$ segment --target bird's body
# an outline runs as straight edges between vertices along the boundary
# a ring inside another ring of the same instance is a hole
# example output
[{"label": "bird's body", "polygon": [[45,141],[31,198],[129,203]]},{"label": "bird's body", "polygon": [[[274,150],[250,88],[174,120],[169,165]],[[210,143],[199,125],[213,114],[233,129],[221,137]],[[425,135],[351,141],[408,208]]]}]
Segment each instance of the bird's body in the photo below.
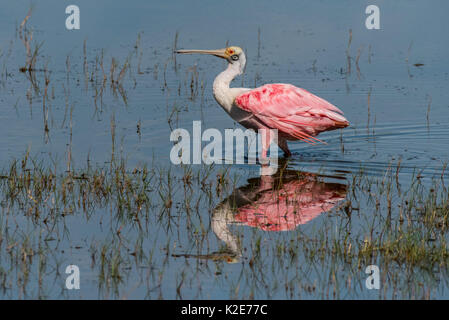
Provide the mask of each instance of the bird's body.
[{"label": "bird's body", "polygon": [[324,181],[314,174],[289,170],[284,167],[272,176],[262,176],[248,180],[248,184],[235,189],[230,196],[216,206],[212,212],[211,227],[216,236],[225,243],[229,253],[227,257],[232,256],[235,260],[225,259],[229,262],[237,262],[244,252],[238,237],[234,234],[231,225],[245,225],[267,231],[283,231],[294,230],[299,225],[305,224],[333,208],[346,197],[347,189],[346,184],[335,183]]},{"label": "bird's body", "polygon": [[[291,155],[286,141],[300,140],[313,144],[320,142],[315,136],[322,132],[346,127],[350,124],[343,115],[342,111],[335,106],[321,98],[305,90],[289,84],[268,84],[254,89],[244,88],[231,88],[230,84],[234,78],[243,72],[246,62],[246,58],[241,47],[230,47],[220,50],[181,50],[177,53],[203,53],[210,54],[227,59],[229,63],[227,69],[219,74],[216,78],[213,85],[213,93],[216,100],[232,118],[246,128],[255,130],[264,129],[278,129],[278,139],[277,143],[287,156]],[[263,143],[263,158],[272,141],[272,137],[268,135]]]}]

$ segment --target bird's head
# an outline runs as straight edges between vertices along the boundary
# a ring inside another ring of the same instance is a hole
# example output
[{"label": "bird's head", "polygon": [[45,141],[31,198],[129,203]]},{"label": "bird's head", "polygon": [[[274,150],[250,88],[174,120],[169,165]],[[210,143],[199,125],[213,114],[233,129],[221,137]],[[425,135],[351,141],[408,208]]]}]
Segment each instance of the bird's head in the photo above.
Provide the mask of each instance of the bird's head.
[{"label": "bird's head", "polygon": [[175,52],[179,54],[206,54],[213,55],[217,57],[225,59],[234,67],[238,68],[240,73],[243,73],[246,61],[245,55],[243,50],[239,47],[235,46],[231,46],[223,49],[211,50],[176,50]]}]

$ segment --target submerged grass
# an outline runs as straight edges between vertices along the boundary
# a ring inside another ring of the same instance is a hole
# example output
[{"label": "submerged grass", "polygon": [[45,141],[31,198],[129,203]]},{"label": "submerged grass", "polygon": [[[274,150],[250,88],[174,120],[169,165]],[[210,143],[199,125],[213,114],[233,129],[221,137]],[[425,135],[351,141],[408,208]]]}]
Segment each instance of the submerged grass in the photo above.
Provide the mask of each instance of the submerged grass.
[{"label": "submerged grass", "polygon": [[[318,224],[311,222],[287,233],[262,232],[256,228],[234,227],[230,229],[242,246],[243,258],[235,265],[226,265],[217,253],[205,255],[216,247],[208,216],[217,204],[241,184],[241,179],[226,170],[214,177],[210,167],[197,169],[186,166],[182,172],[146,166],[128,169],[125,160],[113,161],[111,167],[63,170],[47,167],[27,154],[20,160],[13,161],[0,175],[0,288],[3,296],[28,297],[45,297],[55,295],[47,286],[49,277],[62,277],[57,271],[65,254],[57,254],[70,238],[70,226],[73,222],[107,226],[104,236],[81,245],[71,245],[72,249],[88,250],[91,262],[88,268],[95,272],[99,297],[121,297],[130,295],[130,286],[143,287],[147,297],[172,297],[183,298],[194,295],[204,297],[203,281],[213,278],[217,281],[213,286],[230,288],[229,297],[279,297],[283,291],[286,298],[311,297],[326,298],[363,297],[366,265],[377,264],[381,270],[382,290],[378,294],[380,298],[431,298],[434,292],[446,287],[444,280],[448,272],[449,254],[448,248],[449,198],[443,175],[425,183],[415,176],[407,189],[396,181],[400,166],[387,170],[382,177],[368,177],[361,172],[350,179],[347,197]],[[179,251],[198,253],[180,258]],[[62,287],[63,281],[53,280],[53,285]],[[168,265],[177,264],[179,273]],[[166,278],[164,273],[175,274]]]}]

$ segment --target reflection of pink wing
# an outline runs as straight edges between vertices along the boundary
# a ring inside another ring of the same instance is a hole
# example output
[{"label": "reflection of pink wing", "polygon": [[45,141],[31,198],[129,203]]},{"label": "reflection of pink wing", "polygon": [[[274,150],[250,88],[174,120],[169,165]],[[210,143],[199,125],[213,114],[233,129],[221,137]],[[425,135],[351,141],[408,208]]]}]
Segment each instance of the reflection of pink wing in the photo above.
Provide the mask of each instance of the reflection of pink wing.
[{"label": "reflection of pink wing", "polygon": [[283,184],[281,190],[268,190],[263,192],[260,197],[255,202],[243,206],[239,208],[235,216],[235,220],[250,226],[259,228],[266,231],[283,231],[295,229],[298,225],[306,223],[318,216],[322,213],[330,210],[341,200],[346,198],[331,188],[326,188],[326,184],[314,181],[306,180],[294,180]]},{"label": "reflection of pink wing", "polygon": [[289,84],[268,84],[244,93],[235,98],[235,104],[242,109],[252,113],[270,128],[277,129],[295,139],[299,139],[311,143],[313,143],[320,140],[312,138],[321,132],[338,128],[348,127],[349,123],[342,115],[342,111],[330,103],[319,97],[305,90]]}]

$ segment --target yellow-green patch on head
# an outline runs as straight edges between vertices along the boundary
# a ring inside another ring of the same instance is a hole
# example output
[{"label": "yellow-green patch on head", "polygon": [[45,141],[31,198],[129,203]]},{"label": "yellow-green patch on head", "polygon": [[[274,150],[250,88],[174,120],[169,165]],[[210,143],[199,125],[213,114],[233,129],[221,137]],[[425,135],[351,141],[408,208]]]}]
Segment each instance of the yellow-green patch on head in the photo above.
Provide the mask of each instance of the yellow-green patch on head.
[{"label": "yellow-green patch on head", "polygon": [[240,55],[243,51],[240,47],[234,46],[229,46],[231,47],[227,47],[225,50],[226,55],[230,56],[229,57],[233,55]]}]

